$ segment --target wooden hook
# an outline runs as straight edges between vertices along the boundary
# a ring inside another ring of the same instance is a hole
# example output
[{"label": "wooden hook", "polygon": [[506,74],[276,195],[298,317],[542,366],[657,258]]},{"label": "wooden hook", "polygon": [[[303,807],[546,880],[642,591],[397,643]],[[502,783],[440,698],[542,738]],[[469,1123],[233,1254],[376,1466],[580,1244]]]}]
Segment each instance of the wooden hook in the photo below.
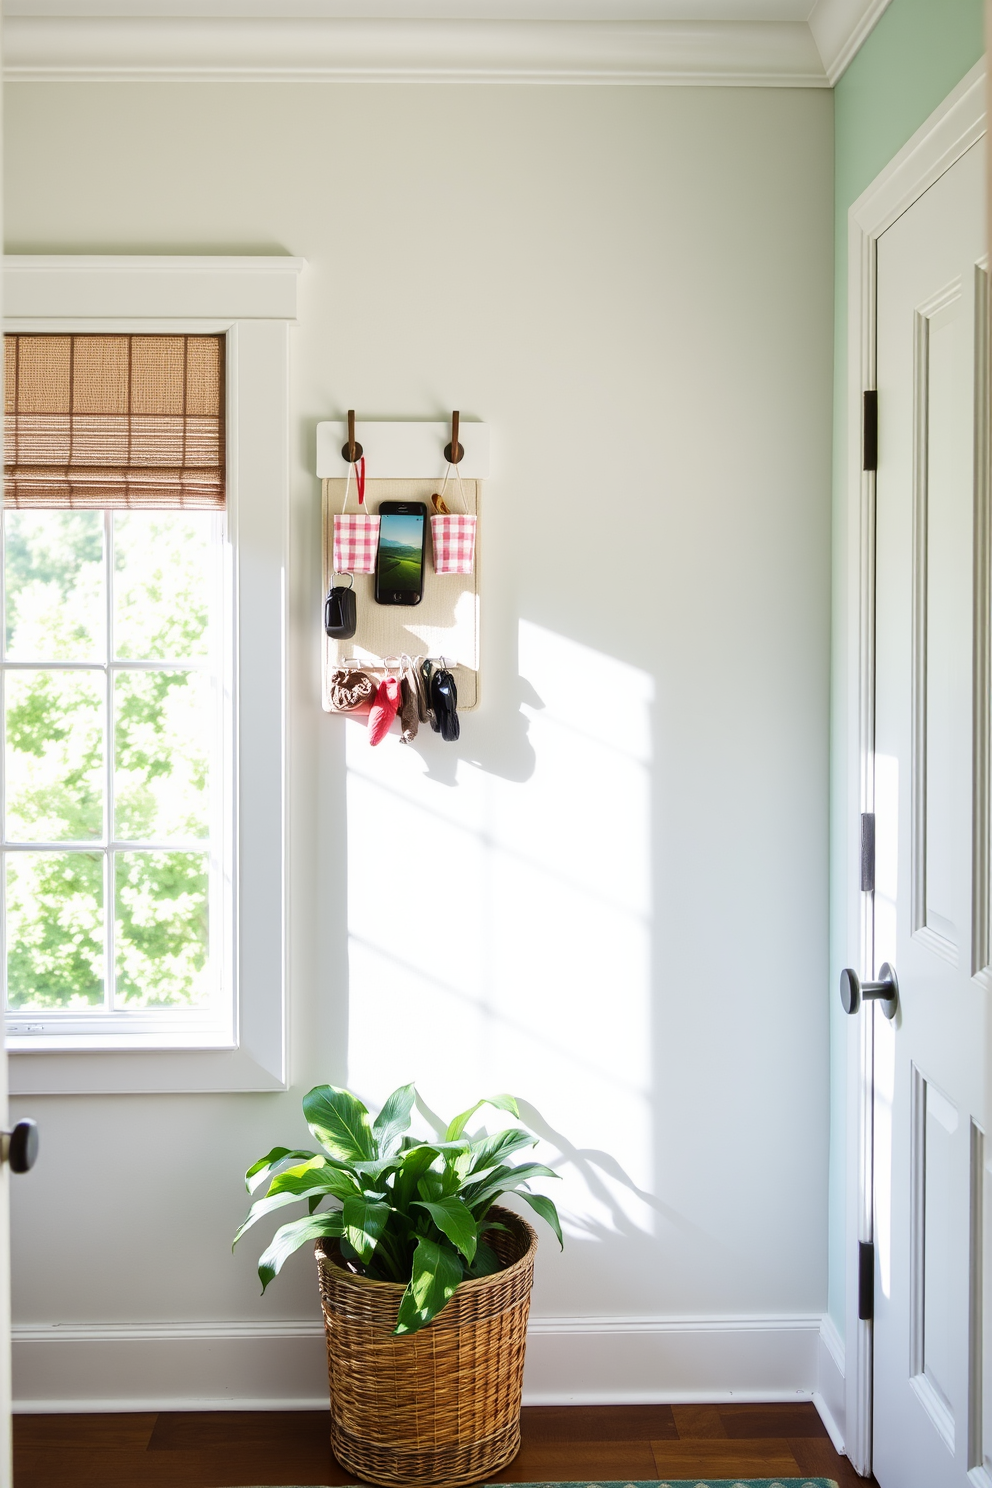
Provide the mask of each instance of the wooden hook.
[{"label": "wooden hook", "polygon": [[446,460],[451,464],[457,465],[465,455],[464,447],[458,442],[459,422],[459,413],[456,409],[452,414],[452,435],[451,442],[445,446],[443,453]]},{"label": "wooden hook", "polygon": [[347,415],[348,431],[348,437],[346,443],[342,446],[341,453],[343,459],[350,464],[356,464],[363,456],[363,446],[355,441],[355,410],[349,410]]}]

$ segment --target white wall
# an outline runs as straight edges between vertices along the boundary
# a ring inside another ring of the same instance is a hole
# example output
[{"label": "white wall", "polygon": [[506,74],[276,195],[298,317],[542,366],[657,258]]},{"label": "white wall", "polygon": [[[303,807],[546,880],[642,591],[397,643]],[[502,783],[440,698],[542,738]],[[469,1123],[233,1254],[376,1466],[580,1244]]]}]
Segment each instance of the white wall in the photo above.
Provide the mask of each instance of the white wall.
[{"label": "white wall", "polygon": [[[812,1386],[815,1318],[824,1309],[827,1098],[826,809],[830,415],[832,98],[814,90],[304,85],[11,85],[6,91],[8,252],[287,252],[309,259],[295,344],[292,770],[292,1089],[284,1095],[33,1098],[44,1155],[13,1197],[19,1393],[24,1400],[319,1399],[323,1388],[316,1340],[283,1322],[316,1318],[312,1264],[302,1255],[259,1300],[250,1245],[231,1260],[228,1239],[245,1206],[238,1171],[273,1142],[300,1139],[299,1094],[318,1080],[349,1082],[373,1101],[411,1076],[442,1112],[494,1088],[523,1095],[569,1143],[559,1195],[569,1223],[564,1256],[546,1239],[538,1267],[532,1396],[627,1396],[737,1388],[767,1394]],[[311,473],[315,422],[354,406],[364,418],[443,417],[452,405],[493,425],[494,475],[485,490],[483,708],[464,718],[461,743],[369,750],[361,729],[318,710],[319,488]],[[668,1317],[749,1319],[718,1332]],[[601,1319],[564,1334],[554,1317]]]}]

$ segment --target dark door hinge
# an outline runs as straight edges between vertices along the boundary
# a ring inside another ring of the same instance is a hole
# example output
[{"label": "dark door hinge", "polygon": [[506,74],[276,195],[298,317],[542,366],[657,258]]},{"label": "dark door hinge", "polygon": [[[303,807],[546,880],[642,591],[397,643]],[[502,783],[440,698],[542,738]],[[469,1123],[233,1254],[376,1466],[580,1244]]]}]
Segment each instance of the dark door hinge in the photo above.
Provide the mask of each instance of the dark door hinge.
[{"label": "dark door hinge", "polygon": [[874,1305],[874,1242],[859,1242],[858,1308],[859,1320],[868,1321],[873,1319]]},{"label": "dark door hinge", "polygon": [[873,892],[875,887],[875,813],[861,813],[861,892]]},{"label": "dark door hinge", "polygon": [[878,403],[876,390],[866,390],[863,394],[863,472],[877,472],[878,430]]}]

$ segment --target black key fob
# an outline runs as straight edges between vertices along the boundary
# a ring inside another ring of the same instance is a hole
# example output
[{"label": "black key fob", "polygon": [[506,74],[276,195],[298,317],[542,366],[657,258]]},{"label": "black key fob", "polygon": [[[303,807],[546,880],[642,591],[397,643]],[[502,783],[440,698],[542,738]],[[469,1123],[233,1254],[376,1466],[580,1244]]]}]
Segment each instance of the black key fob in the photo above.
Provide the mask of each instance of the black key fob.
[{"label": "black key fob", "polygon": [[341,640],[354,638],[357,627],[357,612],[356,597],[352,587],[332,586],[326,597],[324,611],[324,627],[328,637]]},{"label": "black key fob", "polygon": [[430,693],[435,731],[440,733],[443,739],[448,742],[455,742],[460,736],[460,725],[457,713],[457,688],[451,672],[444,668],[438,668],[433,673],[430,686]]}]

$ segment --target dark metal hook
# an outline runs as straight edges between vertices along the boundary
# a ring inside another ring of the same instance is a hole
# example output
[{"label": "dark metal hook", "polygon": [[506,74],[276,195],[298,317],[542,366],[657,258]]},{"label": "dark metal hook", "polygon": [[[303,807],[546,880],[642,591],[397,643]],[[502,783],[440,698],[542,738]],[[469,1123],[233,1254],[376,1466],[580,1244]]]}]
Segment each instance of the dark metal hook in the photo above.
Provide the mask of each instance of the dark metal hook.
[{"label": "dark metal hook", "polygon": [[449,463],[457,465],[465,455],[464,447],[458,442],[459,422],[459,413],[456,409],[452,414],[452,435],[451,442],[443,448],[444,457]]},{"label": "dark metal hook", "polygon": [[348,440],[342,447],[341,452],[342,458],[351,464],[357,463],[363,456],[363,446],[355,441],[355,410],[349,410],[347,415],[348,429]]}]

